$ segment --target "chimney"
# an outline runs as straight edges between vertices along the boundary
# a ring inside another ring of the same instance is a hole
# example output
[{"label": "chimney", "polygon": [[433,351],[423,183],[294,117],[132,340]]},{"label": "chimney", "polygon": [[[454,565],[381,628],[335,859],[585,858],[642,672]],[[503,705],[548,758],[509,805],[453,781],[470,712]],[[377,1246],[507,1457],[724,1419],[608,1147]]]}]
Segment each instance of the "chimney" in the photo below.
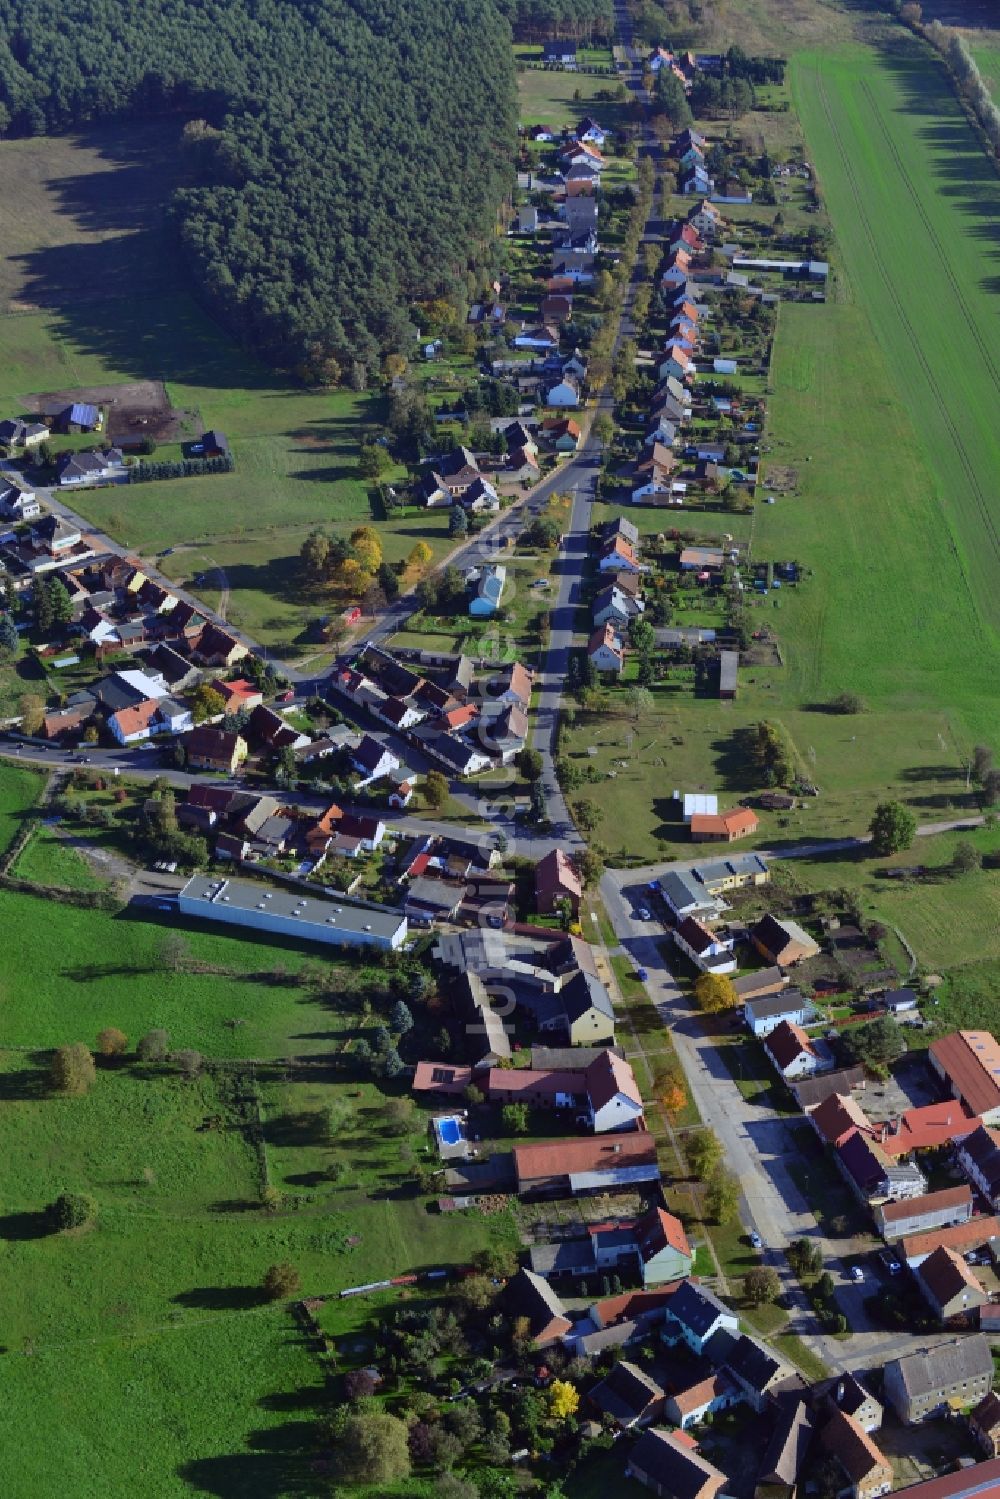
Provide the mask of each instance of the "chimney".
[{"label": "chimney", "polygon": [[840,1381],[837,1386],[836,1393],[836,1402],[838,1406],[842,1404],[845,1392],[845,1385],[843,1381]]}]

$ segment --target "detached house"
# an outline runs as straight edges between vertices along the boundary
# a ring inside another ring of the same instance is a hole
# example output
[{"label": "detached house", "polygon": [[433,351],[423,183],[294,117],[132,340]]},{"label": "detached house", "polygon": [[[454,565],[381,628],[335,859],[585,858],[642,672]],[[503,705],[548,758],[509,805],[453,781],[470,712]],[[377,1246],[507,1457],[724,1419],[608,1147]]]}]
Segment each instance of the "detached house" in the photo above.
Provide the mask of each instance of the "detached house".
[{"label": "detached house", "polygon": [[589,659],[596,670],[620,675],[624,667],[624,652],[621,639],[617,636],[614,623],[609,617],[604,624],[593,632],[588,642],[587,653]]},{"label": "detached house", "polygon": [[843,1410],[837,1410],[823,1428],[820,1435],[821,1445],[843,1471],[848,1483],[852,1499],[877,1499],[890,1492],[893,1486],[893,1471],[889,1461],[858,1421]]},{"label": "detached house", "polygon": [[675,929],[673,934],[675,945],[703,972],[723,975],[735,971],[737,964],[733,952],[733,939],[719,937],[693,915],[686,917]]},{"label": "detached house", "polygon": [[554,914],[564,900],[568,902],[574,918],[578,916],[582,895],[582,882],[570,858],[560,848],[554,848],[536,864],[535,877],[536,909],[541,914]]},{"label": "detached house", "polygon": [[371,784],[380,779],[399,767],[400,761],[389,749],[370,735],[366,734],[358,747],[351,755],[352,767],[360,777],[358,784],[363,787]]},{"label": "detached house", "polygon": [[775,1028],[764,1041],[764,1047],[773,1065],[784,1079],[800,1078],[824,1070],[831,1065],[828,1053],[820,1049],[799,1026],[783,1020]]},{"label": "detached house", "polygon": [[977,1309],[989,1302],[990,1297],[962,1256],[944,1245],[940,1245],[921,1262],[915,1273],[919,1287],[941,1323],[962,1320],[967,1321]]},{"label": "detached house", "polygon": [[509,1281],[502,1294],[504,1309],[512,1319],[525,1318],[532,1341],[537,1348],[544,1348],[558,1341],[571,1330],[572,1322],[566,1315],[559,1297],[544,1278],[522,1267]]},{"label": "detached house", "polygon": [[723,1474],[695,1452],[689,1437],[671,1433],[655,1428],[649,1428],[630,1450],[625,1471],[626,1477],[633,1478],[661,1499],[714,1499],[726,1482]]},{"label": "detached house", "polygon": [[1000,1209],[1000,1132],[982,1124],[962,1141],[958,1149],[958,1161],[968,1179],[987,1200],[994,1209]]},{"label": "detached house", "polygon": [[247,757],[248,747],[244,738],[239,734],[199,725],[187,734],[184,741],[187,754],[187,765],[193,769],[220,771],[231,775]]},{"label": "detached house", "polygon": [[694,1281],[685,1280],[673,1295],[668,1305],[663,1337],[666,1342],[683,1342],[694,1354],[701,1355],[711,1338],[721,1330],[734,1334],[738,1331],[738,1317],[707,1288]]},{"label": "detached house", "polygon": [[[804,997],[798,989],[784,989],[788,979],[777,968],[748,976],[752,980],[756,977],[766,987],[760,997],[746,999],[744,1006],[744,1016],[751,1033],[758,1038],[766,1037],[783,1021],[802,1026],[815,1020],[816,1013],[811,1001]],[[737,980],[737,992],[742,995],[744,991],[739,987],[746,981]],[[773,987],[777,988],[779,992],[773,992]]]},{"label": "detached house", "polygon": [[769,914],[759,920],[750,930],[750,938],[753,945],[766,961],[784,969],[817,956],[820,950],[818,944],[796,922],[786,919],[779,919]]},{"label": "detached house", "polygon": [[664,1409],[665,1392],[652,1377],[636,1365],[624,1360],[619,1360],[604,1379],[590,1392],[588,1399],[603,1414],[611,1417],[618,1426],[626,1430],[649,1425],[660,1418]]},{"label": "detached house", "polygon": [[956,1410],[979,1403],[990,1391],[993,1379],[993,1363],[989,1341],[981,1335],[954,1339],[886,1363],[884,1373],[885,1397],[903,1423],[913,1424],[951,1409]]}]

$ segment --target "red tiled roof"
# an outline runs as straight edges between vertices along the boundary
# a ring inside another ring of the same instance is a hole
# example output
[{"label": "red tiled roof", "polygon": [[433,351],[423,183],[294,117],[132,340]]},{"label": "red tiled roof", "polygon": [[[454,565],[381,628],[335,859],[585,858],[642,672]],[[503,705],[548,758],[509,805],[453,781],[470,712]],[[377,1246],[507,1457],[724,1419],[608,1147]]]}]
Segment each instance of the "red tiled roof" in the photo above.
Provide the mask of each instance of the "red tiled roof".
[{"label": "red tiled roof", "polygon": [[535,878],[536,890],[543,893],[554,891],[566,891],[578,897],[582,896],[582,882],[572,862],[562,849],[557,848],[552,850],[537,863],[535,870]]},{"label": "red tiled roof", "polygon": [[616,1169],[657,1163],[656,1143],[649,1134],[629,1134],[612,1139],[605,1136],[560,1140],[514,1147],[513,1153],[516,1175],[520,1183],[547,1177]]},{"label": "red tiled roof", "polygon": [[985,1244],[990,1239],[1000,1235],[1000,1216],[974,1218],[966,1223],[909,1236],[902,1240],[903,1255],[908,1260],[921,1255],[927,1255],[941,1245],[962,1253]]},{"label": "red tiled roof", "polygon": [[671,1398],[682,1416],[703,1407],[733,1388],[732,1383],[724,1373],[714,1373],[677,1393]]},{"label": "red tiled roof", "polygon": [[965,1289],[973,1290],[983,1295],[983,1288],[973,1272],[967,1265],[961,1255],[945,1245],[940,1245],[920,1265],[917,1272],[934,1301],[940,1306],[944,1306]]},{"label": "red tiled roof", "polygon": [[766,1037],[764,1045],[778,1067],[784,1070],[803,1052],[816,1056],[816,1050],[805,1031],[800,1026],[788,1021],[781,1021],[777,1027]]},{"label": "red tiled roof", "polygon": [[138,703],[120,710],[112,716],[112,721],[117,724],[122,734],[126,738],[148,727],[158,709],[158,701],[154,699],[145,699]]},{"label": "red tiled roof", "polygon": [[692,1251],[682,1223],[676,1216],[658,1207],[636,1224],[640,1256],[646,1262],[667,1247],[675,1249],[679,1254],[691,1257]]},{"label": "red tiled roof", "polygon": [[[833,1093],[808,1113],[808,1117],[827,1144],[836,1145],[855,1127],[866,1131],[872,1127],[859,1104],[849,1096]],[[908,1203],[898,1205],[909,1207]]]},{"label": "red tiled roof", "polygon": [[899,1128],[879,1138],[887,1155],[894,1157],[905,1155],[916,1149],[935,1148],[972,1133],[978,1121],[956,1098],[909,1110],[900,1117]]}]

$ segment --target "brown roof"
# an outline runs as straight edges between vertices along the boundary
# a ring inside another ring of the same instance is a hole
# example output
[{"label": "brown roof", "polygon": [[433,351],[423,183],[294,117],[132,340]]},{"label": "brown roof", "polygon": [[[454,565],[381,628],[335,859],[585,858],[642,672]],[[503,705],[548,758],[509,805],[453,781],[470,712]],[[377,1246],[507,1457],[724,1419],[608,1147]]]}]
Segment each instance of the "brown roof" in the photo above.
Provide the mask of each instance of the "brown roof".
[{"label": "brown roof", "polygon": [[535,880],[536,890],[544,892],[555,891],[565,891],[579,898],[582,894],[582,883],[573,863],[562,849],[557,848],[552,850],[537,863],[535,871]]},{"label": "brown roof", "polygon": [[837,1409],[821,1432],[821,1444],[839,1463],[854,1485],[861,1483],[877,1468],[892,1469],[889,1461],[858,1422],[844,1411]]},{"label": "brown roof", "polygon": [[966,1101],[975,1114],[982,1115],[1000,1107],[1000,1044],[988,1031],[960,1031],[931,1042],[929,1054],[949,1079],[955,1092]]},{"label": "brown roof", "polygon": [[984,1290],[978,1279],[959,1254],[949,1247],[940,1244],[920,1265],[917,1272],[934,1301],[942,1308],[965,1290],[973,1290],[984,1296]]},{"label": "brown roof", "polygon": [[880,1210],[883,1220],[888,1223],[904,1220],[916,1214],[927,1213],[956,1207],[963,1207],[972,1200],[972,1193],[969,1185],[963,1185],[940,1190],[917,1197],[884,1204]]},{"label": "brown roof", "polygon": [[693,814],[690,824],[692,834],[701,833],[727,835],[752,833],[758,829],[759,822],[755,814],[749,809],[736,809],[718,815],[706,814]]},{"label": "brown roof", "polygon": [[642,1098],[632,1069],[628,1062],[610,1050],[605,1050],[586,1068],[585,1075],[588,1095],[595,1110],[601,1108],[620,1092],[641,1108]]},{"label": "brown roof", "polygon": [[[849,1133],[852,1128],[870,1130],[870,1124],[862,1109],[852,1097],[834,1093],[808,1112],[809,1118],[827,1144],[835,1145]],[[894,1206],[909,1207],[910,1203],[901,1203]]]},{"label": "brown roof", "polygon": [[902,1240],[903,1253],[907,1260],[922,1255],[928,1255],[939,1246],[944,1246],[962,1253],[981,1246],[1000,1234],[1000,1216],[974,1218],[967,1223],[956,1225],[906,1237]]},{"label": "brown roof", "polygon": [[692,1250],[682,1223],[677,1217],[662,1208],[657,1207],[636,1223],[636,1234],[640,1256],[643,1261],[648,1261],[669,1246],[682,1255],[691,1257]]},{"label": "brown roof", "polygon": [[123,736],[127,737],[148,727],[159,707],[158,700],[149,698],[133,705],[123,708],[113,715],[112,719],[118,726]]},{"label": "brown roof", "polygon": [[189,754],[199,758],[211,758],[231,760],[236,751],[241,736],[236,733],[201,725],[194,728],[185,736],[184,741]]},{"label": "brown roof", "polygon": [[522,1183],[547,1177],[605,1170],[656,1163],[657,1157],[655,1142],[650,1134],[634,1133],[611,1138],[604,1136],[560,1140],[516,1146],[513,1151],[517,1180]]},{"label": "brown roof", "polygon": [[816,1050],[805,1031],[800,1026],[788,1021],[781,1021],[777,1027],[765,1038],[764,1045],[778,1067],[784,1070],[803,1052],[815,1056]]},{"label": "brown roof", "polygon": [[533,680],[533,674],[520,662],[514,662],[507,673],[507,684],[505,691],[515,693],[525,705],[530,702]]},{"label": "brown roof", "polygon": [[680,938],[697,953],[705,952],[716,940],[711,931],[701,922],[692,916],[687,916],[676,928],[675,935]]}]

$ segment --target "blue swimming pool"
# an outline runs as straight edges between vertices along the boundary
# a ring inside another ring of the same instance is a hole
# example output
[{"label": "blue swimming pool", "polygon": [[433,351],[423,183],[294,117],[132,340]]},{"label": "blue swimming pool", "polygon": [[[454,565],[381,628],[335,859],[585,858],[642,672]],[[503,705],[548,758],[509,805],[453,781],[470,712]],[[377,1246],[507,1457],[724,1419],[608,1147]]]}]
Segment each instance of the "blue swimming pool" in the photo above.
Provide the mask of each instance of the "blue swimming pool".
[{"label": "blue swimming pool", "polygon": [[459,1144],[462,1138],[462,1126],[461,1121],[453,1117],[447,1117],[437,1121],[437,1128],[439,1137],[442,1143],[449,1146],[453,1146]]}]

